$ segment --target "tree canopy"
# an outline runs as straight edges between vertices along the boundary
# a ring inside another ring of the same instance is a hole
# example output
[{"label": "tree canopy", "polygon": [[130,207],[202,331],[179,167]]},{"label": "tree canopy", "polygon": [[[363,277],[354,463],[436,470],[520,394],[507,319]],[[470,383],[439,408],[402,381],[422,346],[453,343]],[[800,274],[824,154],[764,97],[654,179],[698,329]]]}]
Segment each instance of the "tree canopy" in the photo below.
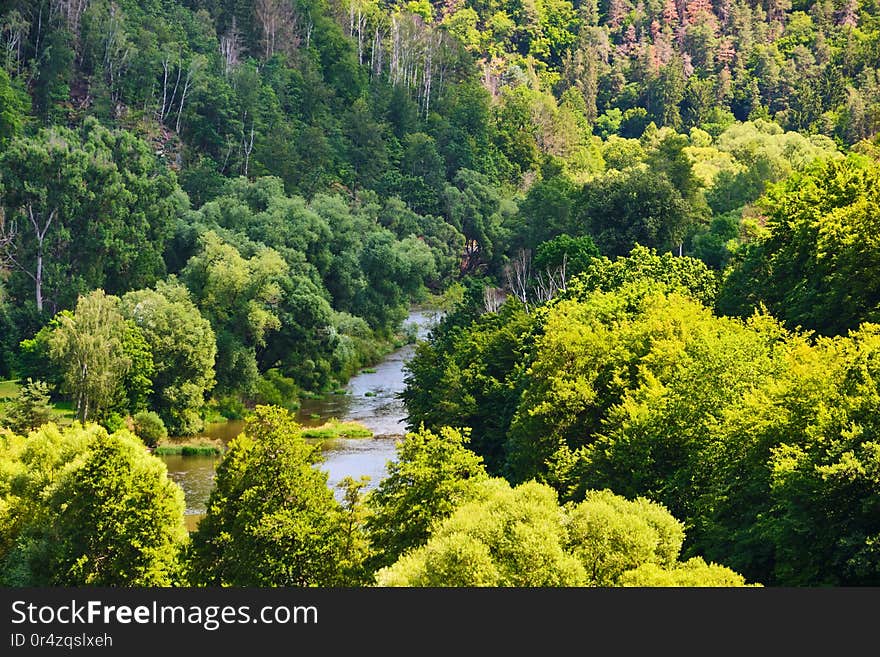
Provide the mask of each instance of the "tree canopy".
[{"label": "tree canopy", "polygon": [[8,586],[169,586],[181,583],[180,553],[188,541],[183,517],[184,505],[183,490],[168,478],[165,464],[145,451],[141,441],[125,429],[110,435],[98,425],[76,425],[62,430],[53,424],[47,424],[26,438],[0,431],[0,446],[3,542],[2,547],[2,580]]}]

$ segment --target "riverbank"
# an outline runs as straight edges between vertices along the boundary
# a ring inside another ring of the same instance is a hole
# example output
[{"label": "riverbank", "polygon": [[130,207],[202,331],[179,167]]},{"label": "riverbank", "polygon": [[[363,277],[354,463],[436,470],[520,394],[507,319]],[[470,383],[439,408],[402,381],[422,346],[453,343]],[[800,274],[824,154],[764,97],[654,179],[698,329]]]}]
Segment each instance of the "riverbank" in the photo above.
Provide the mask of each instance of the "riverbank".
[{"label": "riverbank", "polygon": [[191,441],[168,441],[160,442],[153,450],[153,454],[157,456],[184,455],[182,456],[201,455],[222,455],[225,451],[225,446],[220,441],[203,438],[199,438]]},{"label": "riverbank", "polygon": [[307,439],[320,440],[357,439],[365,439],[373,437],[373,432],[362,424],[355,421],[342,421],[332,417],[328,422],[316,427],[304,427],[300,433]]},{"label": "riverbank", "polygon": [[[405,387],[405,364],[414,354],[415,344],[410,342],[386,355],[380,362],[363,368],[336,394],[303,397],[295,414],[296,421],[309,430],[335,421],[344,426],[354,423],[371,433],[370,437],[355,437],[340,435],[323,439],[322,461],[318,467],[328,473],[328,484],[341,500],[342,491],[336,487],[346,477],[369,477],[368,489],[375,487],[387,472],[387,464],[396,458],[396,442],[406,432],[406,410],[400,397]],[[163,456],[171,478],[178,482],[184,490],[187,505],[188,525],[192,528],[203,513],[213,485],[213,472],[220,459],[217,455],[192,456],[170,455]],[[406,322],[413,325],[416,339],[424,339],[441,313],[433,309],[413,309]],[[242,419],[208,425],[202,435],[225,444],[240,433],[244,426]]]}]

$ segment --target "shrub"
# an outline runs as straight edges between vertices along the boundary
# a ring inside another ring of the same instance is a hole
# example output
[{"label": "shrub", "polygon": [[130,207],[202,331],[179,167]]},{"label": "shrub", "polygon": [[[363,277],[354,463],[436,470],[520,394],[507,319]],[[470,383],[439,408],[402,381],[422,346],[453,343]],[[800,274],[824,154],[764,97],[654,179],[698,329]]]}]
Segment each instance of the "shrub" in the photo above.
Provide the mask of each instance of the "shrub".
[{"label": "shrub", "polygon": [[157,413],[150,411],[142,411],[133,416],[134,431],[148,447],[155,447],[159,441],[167,438],[167,431],[163,421]]}]

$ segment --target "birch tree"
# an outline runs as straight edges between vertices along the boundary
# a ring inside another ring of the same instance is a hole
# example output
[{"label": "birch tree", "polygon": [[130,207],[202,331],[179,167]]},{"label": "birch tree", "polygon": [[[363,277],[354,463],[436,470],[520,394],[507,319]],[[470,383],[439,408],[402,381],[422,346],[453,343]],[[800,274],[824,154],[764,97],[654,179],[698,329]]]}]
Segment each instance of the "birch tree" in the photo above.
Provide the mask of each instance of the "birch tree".
[{"label": "birch tree", "polygon": [[63,372],[65,390],[74,397],[77,418],[83,422],[101,415],[102,411],[110,406],[132,361],[126,356],[122,341],[126,328],[126,321],[118,309],[118,298],[106,295],[103,290],[97,289],[87,296],[80,296],[74,313],[63,312],[59,318],[59,324],[50,338],[50,355]]}]

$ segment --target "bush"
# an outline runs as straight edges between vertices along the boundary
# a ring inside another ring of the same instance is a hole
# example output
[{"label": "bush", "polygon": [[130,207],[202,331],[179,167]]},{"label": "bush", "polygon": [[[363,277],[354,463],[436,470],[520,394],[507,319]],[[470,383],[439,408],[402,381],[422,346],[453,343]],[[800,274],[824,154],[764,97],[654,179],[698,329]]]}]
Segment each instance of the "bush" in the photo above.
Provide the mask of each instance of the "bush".
[{"label": "bush", "polygon": [[242,400],[236,396],[232,395],[226,395],[218,399],[216,405],[217,410],[225,419],[232,420],[243,419],[248,412]]},{"label": "bush", "polygon": [[294,379],[283,376],[277,369],[271,368],[260,377],[256,384],[256,400],[258,404],[280,406],[289,410],[295,410],[299,408],[298,396],[299,392]]},{"label": "bush", "polygon": [[134,431],[148,447],[155,447],[159,441],[167,438],[167,431],[163,421],[157,413],[150,411],[142,411],[133,416]]},{"label": "bush", "polygon": [[124,419],[118,412],[111,412],[99,423],[106,428],[109,433],[114,433],[126,427],[125,417]]}]

